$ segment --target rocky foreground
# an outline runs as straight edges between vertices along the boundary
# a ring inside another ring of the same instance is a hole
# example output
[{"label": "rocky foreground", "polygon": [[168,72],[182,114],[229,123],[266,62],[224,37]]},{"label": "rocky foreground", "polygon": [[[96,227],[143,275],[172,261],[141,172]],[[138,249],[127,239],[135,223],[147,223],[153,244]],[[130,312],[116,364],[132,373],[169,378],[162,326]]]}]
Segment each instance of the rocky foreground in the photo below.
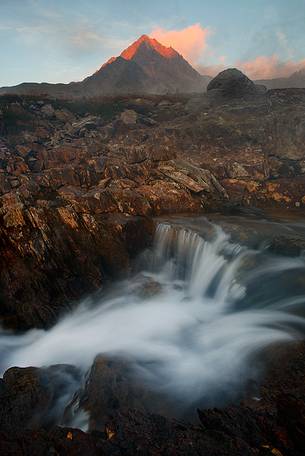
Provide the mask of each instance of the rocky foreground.
[{"label": "rocky foreground", "polygon": [[[128,272],[137,253],[150,244],[154,228],[154,216],[178,213],[195,213],[246,206],[296,208],[305,209],[305,89],[295,89],[270,91],[246,89],[242,97],[231,95],[221,80],[205,96],[187,97],[128,97],[75,101],[61,101],[39,98],[0,97],[0,227],[1,233],[0,256],[1,318],[5,325],[19,329],[48,326],[82,297],[103,287],[114,277]],[[303,455],[305,450],[304,347],[299,344],[288,358],[284,353],[273,365],[258,402],[245,401],[243,405],[220,410],[200,411],[198,425],[189,425],[163,417],[122,403],[121,395],[111,389],[117,382],[118,371],[111,371],[108,378],[111,401],[105,405],[103,396],[90,402],[90,391],[84,394],[86,406],[99,400],[106,411],[102,421],[93,425],[90,435],[75,429],[54,427],[54,419],[43,420],[56,405],[57,391],[65,386],[56,380],[56,366],[45,370],[11,368],[0,382],[1,429],[0,453],[17,455],[72,454],[237,455]],[[79,373],[72,367],[66,366],[68,376],[75,379]],[[245,84],[238,78],[237,84]]]},{"label": "rocky foreground", "polygon": [[[11,368],[5,374],[0,384],[0,451],[2,455],[102,455],[147,455],[272,456],[303,456],[305,449],[305,407],[304,392],[305,344],[294,344],[289,347],[272,349],[266,354],[269,370],[263,385],[259,388],[251,385],[250,391],[256,388],[256,397],[244,400],[241,404],[229,406],[223,409],[197,410],[198,419],[194,425],[184,421],[171,419],[159,414],[152,413],[146,408],[147,396],[143,390],[130,381],[125,363],[98,357],[93,365],[84,390],[77,393],[75,399],[66,412],[66,418],[75,408],[75,401],[87,411],[89,422],[89,433],[70,427],[54,426],[61,414],[58,399],[72,379],[77,379],[78,371],[72,366],[53,366],[46,369],[26,368]],[[59,375],[65,371],[66,384]]]},{"label": "rocky foreground", "polygon": [[128,270],[131,258],[149,243],[153,229],[152,217],[160,214],[205,212],[229,205],[258,206],[305,207],[305,89],[278,90],[254,94],[249,82],[233,78],[233,82],[242,93],[243,98],[231,95],[232,76],[215,90],[215,82],[208,94],[201,97],[179,97],[121,98],[75,102],[9,97],[1,97],[0,140],[1,167],[0,174],[1,258],[0,262],[1,314],[8,324],[27,327],[50,325],[68,304],[97,289],[115,274]]}]

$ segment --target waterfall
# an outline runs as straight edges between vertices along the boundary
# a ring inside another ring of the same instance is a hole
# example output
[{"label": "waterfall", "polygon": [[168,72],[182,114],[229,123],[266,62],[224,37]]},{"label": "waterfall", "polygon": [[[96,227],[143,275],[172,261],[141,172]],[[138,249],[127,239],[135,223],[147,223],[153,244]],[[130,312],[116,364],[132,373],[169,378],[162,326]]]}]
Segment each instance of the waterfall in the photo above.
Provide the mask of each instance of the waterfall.
[{"label": "waterfall", "polygon": [[144,255],[145,261],[140,272],[113,287],[113,291],[96,301],[88,299],[49,330],[33,330],[21,335],[3,331],[0,335],[1,370],[12,366],[43,366],[61,363],[73,364],[87,371],[97,354],[102,353],[112,356],[128,357],[152,386],[173,397],[178,397],[181,403],[189,404],[203,398],[214,398],[240,387],[242,383],[256,375],[253,357],[270,344],[292,340],[303,335],[304,321],[302,313],[305,303],[305,287],[291,291],[291,278],[305,273],[305,262],[303,257],[287,258],[272,255],[263,250],[253,250],[231,241],[229,236],[219,226],[209,225],[209,236],[203,236],[199,231],[168,222],[158,224],[152,249]]},{"label": "waterfall", "polygon": [[[205,241],[199,234],[189,229],[179,228],[175,228],[167,224],[159,224],[156,233],[154,248],[154,262],[161,271],[163,266],[170,269],[171,273],[169,278],[173,281],[177,280],[182,275],[188,295],[193,298],[202,296],[206,296],[210,286],[217,276],[221,274],[221,279],[217,287],[217,298],[219,305],[225,301],[230,302],[231,298],[230,294],[237,292],[234,276],[243,256],[241,253],[244,249],[239,244],[233,244],[229,242],[229,237],[220,227],[215,226],[215,234],[212,242]],[[225,256],[229,254],[233,257],[233,261],[228,261]],[[242,286],[239,291],[243,293]]]}]

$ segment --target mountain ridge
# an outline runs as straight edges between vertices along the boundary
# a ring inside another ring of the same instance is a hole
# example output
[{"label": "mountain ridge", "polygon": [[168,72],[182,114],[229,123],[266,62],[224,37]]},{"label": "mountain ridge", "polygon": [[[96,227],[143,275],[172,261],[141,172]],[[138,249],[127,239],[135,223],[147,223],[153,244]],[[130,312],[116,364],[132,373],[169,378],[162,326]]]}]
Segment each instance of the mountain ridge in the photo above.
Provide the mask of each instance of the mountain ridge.
[{"label": "mountain ridge", "polygon": [[268,89],[272,89],[295,88],[305,88],[305,67],[291,74],[290,76],[286,77],[277,78],[269,79],[265,79],[257,80],[256,83],[265,85]]},{"label": "mountain ridge", "polygon": [[[122,51],[120,55],[111,57],[92,74],[80,82],[60,83],[55,84],[43,82],[42,83],[24,82],[16,86],[0,88],[0,95],[6,94],[27,95],[44,95],[63,98],[142,94],[154,94],[159,95],[166,94],[201,93],[205,92],[209,83],[213,78],[209,76],[200,74],[197,70],[190,65],[184,57],[171,47],[166,47],[154,38],[144,34]],[[305,67],[287,77],[283,78],[266,79],[254,80],[256,84],[264,85],[268,89],[297,88],[305,88]]]},{"label": "mountain ridge", "polygon": [[200,93],[204,91],[211,78],[200,74],[176,51],[171,47],[164,46],[155,39],[143,34],[117,57],[112,57],[93,74],[87,77],[83,81],[66,84],[32,83],[25,83],[12,87],[5,87],[0,89],[0,94],[17,94],[22,95],[31,94],[43,94],[57,96],[95,96],[142,93],[149,94],[184,93]]}]

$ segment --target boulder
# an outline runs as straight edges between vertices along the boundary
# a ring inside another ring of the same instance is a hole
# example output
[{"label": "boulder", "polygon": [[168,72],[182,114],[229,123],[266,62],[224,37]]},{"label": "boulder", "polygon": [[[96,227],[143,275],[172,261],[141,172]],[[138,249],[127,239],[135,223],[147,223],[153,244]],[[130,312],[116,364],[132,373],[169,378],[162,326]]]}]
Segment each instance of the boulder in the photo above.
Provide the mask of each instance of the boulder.
[{"label": "boulder", "polygon": [[231,68],[233,69],[228,69],[221,72],[213,79],[208,83],[207,90],[208,94],[214,95],[218,95],[225,98],[244,98],[254,96],[260,94],[262,91],[262,89],[258,87],[244,74],[236,68]]},{"label": "boulder", "polygon": [[44,369],[34,368],[36,367],[20,368],[15,367],[7,370],[0,381],[0,423],[1,431],[18,431],[26,429],[37,429],[43,426],[50,426],[61,421],[66,403],[80,383],[81,374],[75,367],[67,365],[56,365]]},{"label": "boulder", "polygon": [[147,392],[145,388],[134,376],[129,362],[118,358],[108,358],[101,355],[97,356],[91,369],[85,387],[79,390],[75,395],[71,403],[67,408],[65,414],[65,421],[68,425],[70,419],[72,424],[79,414],[84,415],[84,411],[89,419],[89,429],[93,430],[97,429],[101,430],[105,428],[106,423],[119,412],[126,413],[131,409],[136,409],[144,412],[147,407]]}]

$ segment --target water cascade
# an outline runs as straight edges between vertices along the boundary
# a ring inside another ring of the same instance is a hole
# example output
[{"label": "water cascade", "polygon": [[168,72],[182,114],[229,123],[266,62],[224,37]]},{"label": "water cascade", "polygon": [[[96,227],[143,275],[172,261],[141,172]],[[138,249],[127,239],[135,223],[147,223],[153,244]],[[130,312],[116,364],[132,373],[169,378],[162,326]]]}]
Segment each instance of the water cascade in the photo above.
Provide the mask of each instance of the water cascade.
[{"label": "water cascade", "polygon": [[271,344],[292,340],[302,336],[305,322],[302,312],[305,302],[305,286],[291,289],[291,278],[305,274],[305,262],[303,257],[290,258],[271,255],[262,249],[254,250],[232,242],[229,236],[217,225],[209,225],[210,235],[205,238],[193,229],[165,222],[158,225],[152,249],[144,253],[140,262],[141,270],[121,283],[117,283],[110,292],[98,299],[87,299],[49,330],[33,330],[18,335],[2,330],[0,335],[1,365],[2,372],[11,366],[44,366],[61,363],[73,364],[86,371],[99,353],[132,359],[135,367],[151,385],[169,396],[179,397],[180,402],[188,404],[207,398],[211,400],[241,387],[242,383],[256,375],[257,364],[252,361],[263,349]]}]

